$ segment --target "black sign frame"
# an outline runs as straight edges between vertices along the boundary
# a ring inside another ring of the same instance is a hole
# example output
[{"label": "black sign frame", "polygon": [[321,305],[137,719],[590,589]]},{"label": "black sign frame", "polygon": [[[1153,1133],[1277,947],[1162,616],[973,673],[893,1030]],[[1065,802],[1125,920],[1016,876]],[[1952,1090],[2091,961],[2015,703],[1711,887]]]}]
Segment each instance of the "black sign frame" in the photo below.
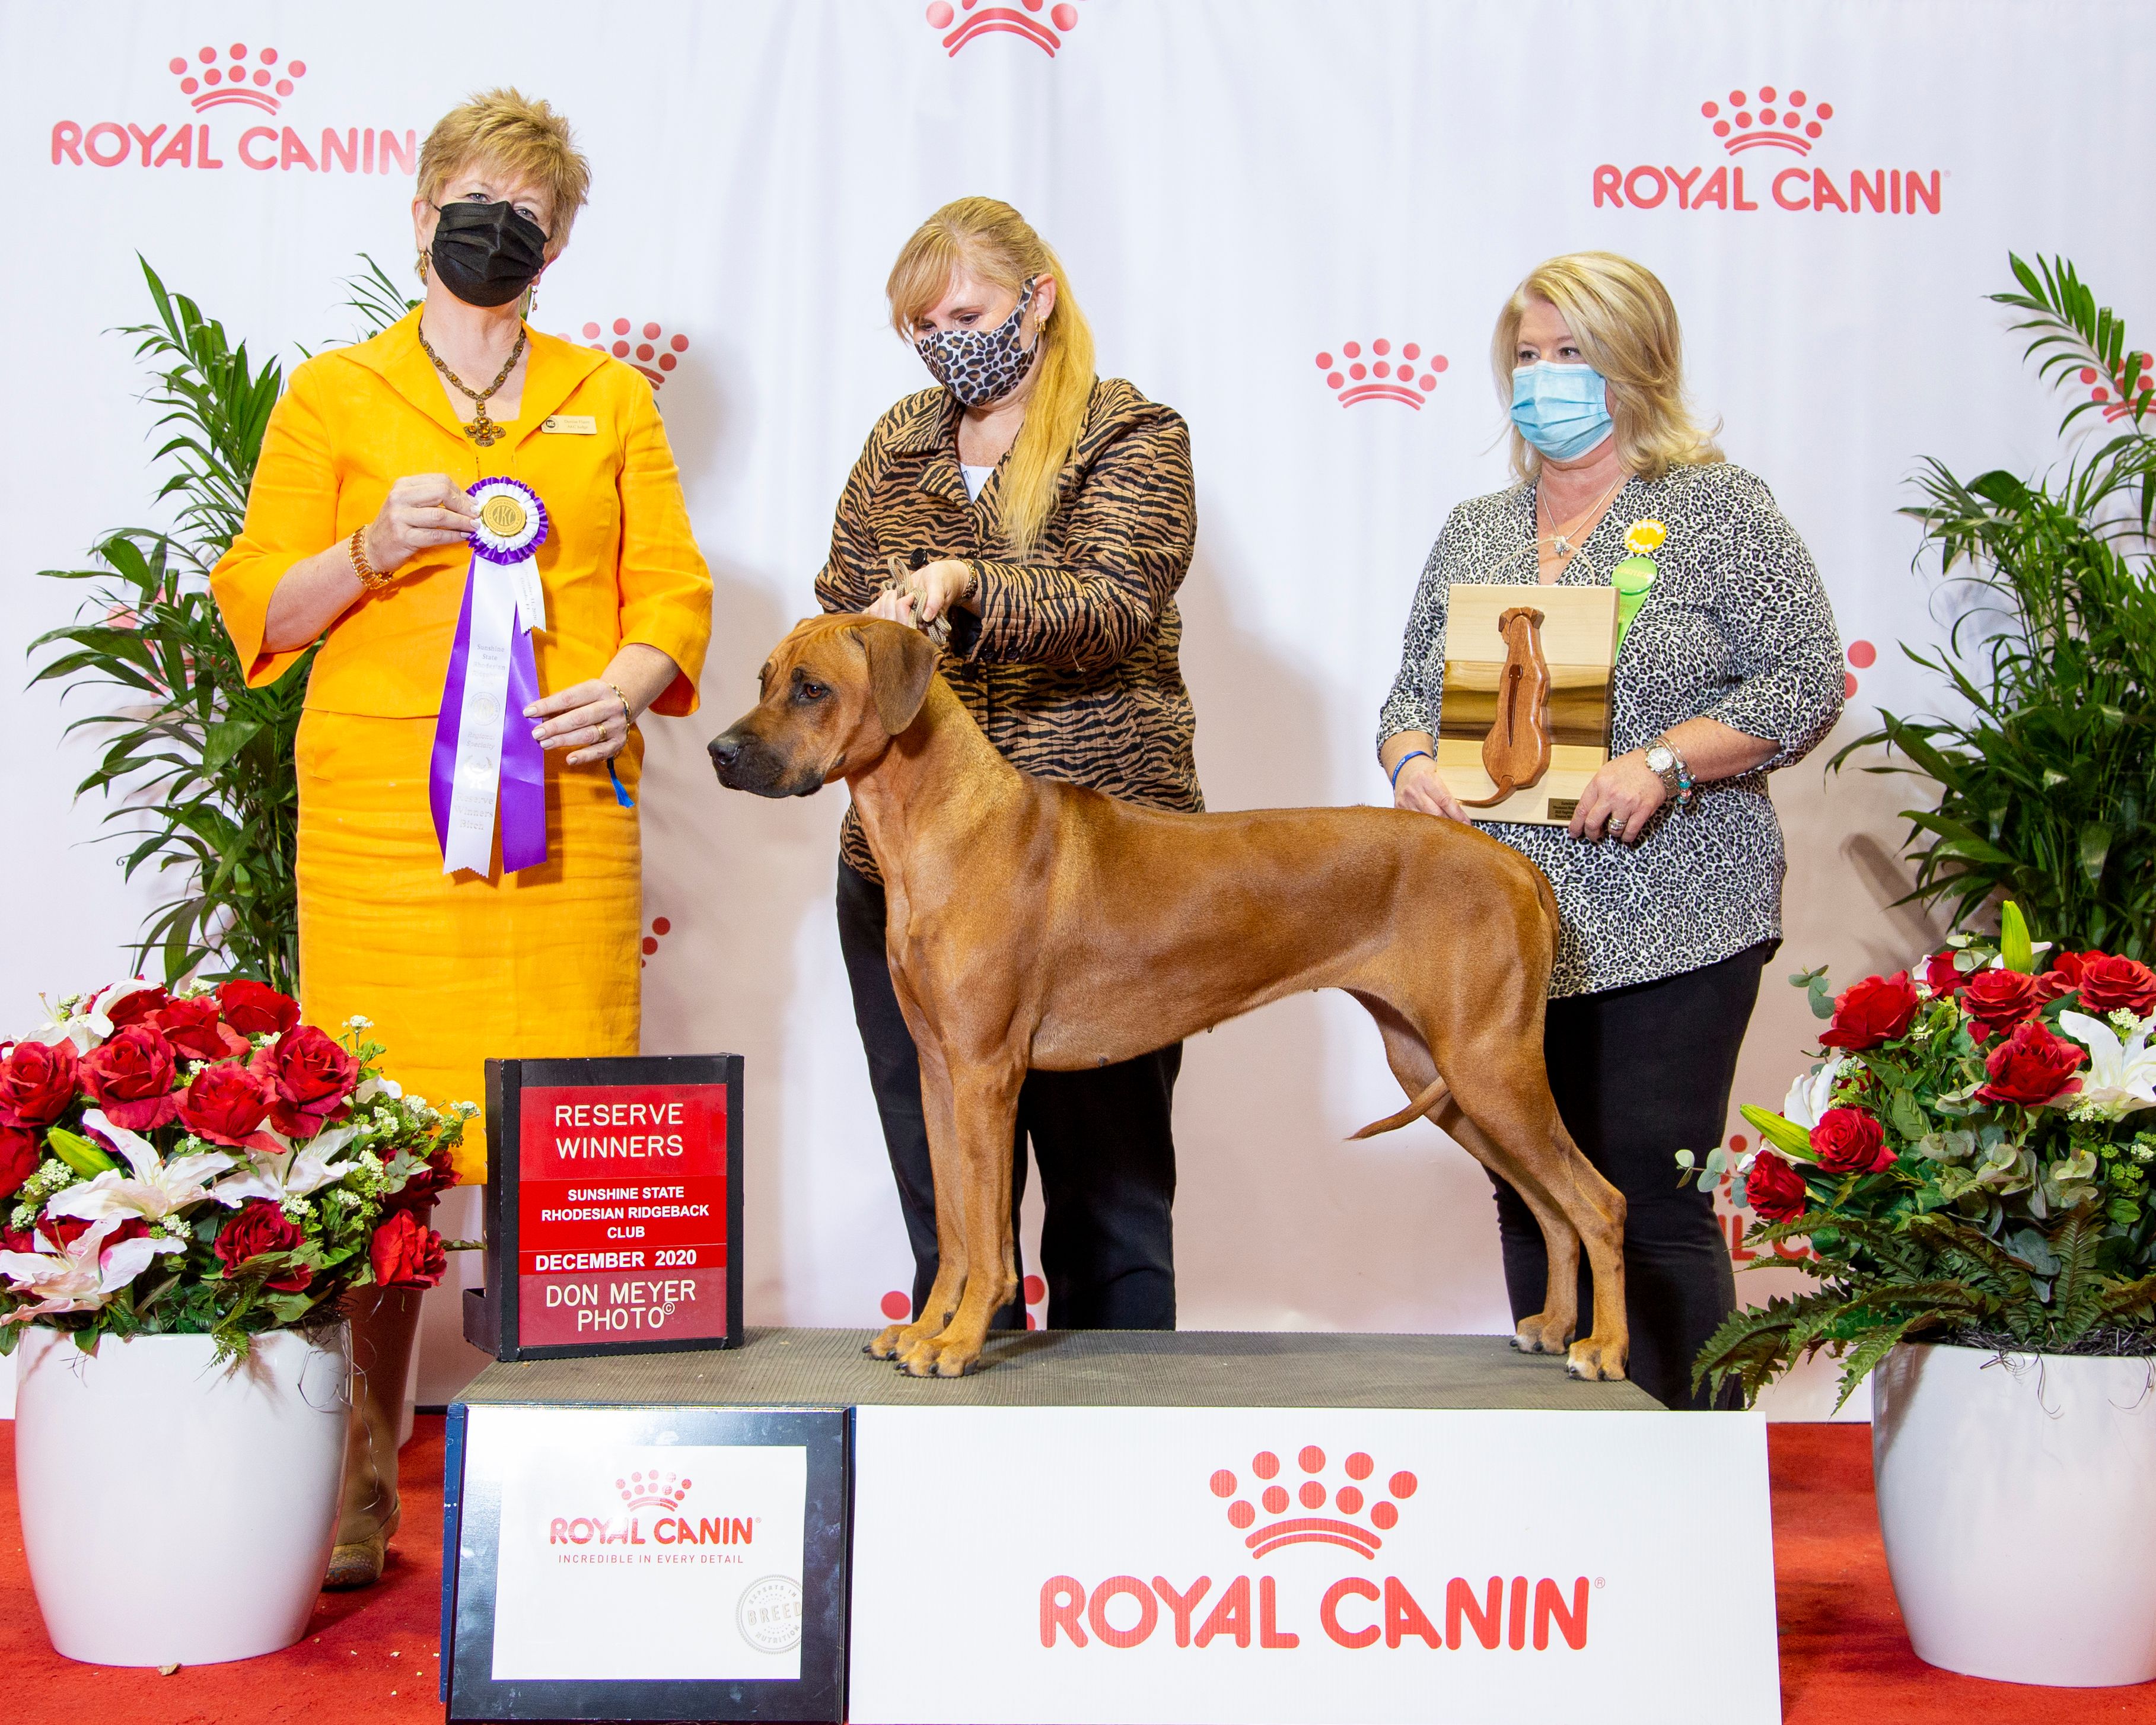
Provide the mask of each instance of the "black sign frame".
[{"label": "black sign frame", "polygon": [[[490,1059],[485,1062],[487,1182],[485,1189],[485,1286],[465,1291],[464,1331],[466,1339],[501,1361],[593,1358],[726,1348],[739,1346],[743,1336],[742,1296],[743,1065],[739,1055],[716,1055],[558,1059]],[[652,1086],[709,1085],[725,1088],[726,1097],[726,1318],[724,1337],[619,1340],[526,1346],[521,1340],[519,1260],[521,1096],[524,1088]]]},{"label": "black sign frame", "polygon": [[[850,1599],[852,1415],[850,1409],[568,1406],[456,1403],[449,1409],[445,1486],[441,1697],[448,1720],[802,1722],[802,1725],[838,1725],[844,1720]],[[609,1440],[644,1445],[803,1445],[808,1451],[803,1555],[803,1629],[798,1680],[495,1680],[492,1674],[501,1507],[499,1481],[470,1477],[475,1413],[486,1420],[505,1416],[537,1421],[609,1415]]]}]

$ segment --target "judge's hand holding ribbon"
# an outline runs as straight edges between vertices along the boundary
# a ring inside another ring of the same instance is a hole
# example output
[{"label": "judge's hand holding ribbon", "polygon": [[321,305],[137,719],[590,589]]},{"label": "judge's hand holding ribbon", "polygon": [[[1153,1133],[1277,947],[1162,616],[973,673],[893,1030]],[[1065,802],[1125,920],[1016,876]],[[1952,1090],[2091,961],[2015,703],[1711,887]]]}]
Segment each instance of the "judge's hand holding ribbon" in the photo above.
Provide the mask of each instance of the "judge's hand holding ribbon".
[{"label": "judge's hand holding ribbon", "polygon": [[465,542],[478,516],[478,505],[462,485],[445,474],[408,475],[395,480],[380,511],[364,531],[363,546],[372,567],[383,575],[393,574],[414,557],[435,547]]},{"label": "judge's hand holding ribbon", "polygon": [[570,749],[564,763],[572,766],[611,760],[626,747],[630,726],[670,685],[679,672],[672,659],[660,649],[639,643],[626,643],[620,648],[599,678],[583,681],[528,704],[524,710],[525,718],[537,721],[531,735],[546,750]]}]

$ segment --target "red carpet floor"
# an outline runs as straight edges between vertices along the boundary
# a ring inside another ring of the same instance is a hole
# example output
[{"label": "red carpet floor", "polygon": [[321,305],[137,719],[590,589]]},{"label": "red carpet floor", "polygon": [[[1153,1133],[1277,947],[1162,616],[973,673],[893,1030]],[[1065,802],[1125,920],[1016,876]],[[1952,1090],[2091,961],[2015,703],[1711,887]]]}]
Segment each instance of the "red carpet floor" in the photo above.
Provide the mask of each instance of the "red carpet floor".
[{"label": "red carpet floor", "polygon": [[[322,1596],[306,1640],[285,1653],[253,1661],[157,1673],[79,1665],[55,1656],[46,1641],[23,1561],[13,1484],[12,1424],[0,1421],[0,1717],[11,1720],[87,1718],[121,1725],[153,1721],[164,1725],[363,1725],[436,1719],[442,1420],[424,1417],[403,1457],[405,1522],[382,1584],[364,1593]],[[2156,1719],[2156,1684],[2126,1690],[2071,1691],[1984,1683],[1923,1666],[1908,1650],[1887,1580],[1871,1492],[1868,1427],[1818,1425],[1769,1428],[1784,1697],[1787,1725],[2061,1725]],[[2056,1578],[2030,1577],[2030,1610],[2071,1609]]]}]

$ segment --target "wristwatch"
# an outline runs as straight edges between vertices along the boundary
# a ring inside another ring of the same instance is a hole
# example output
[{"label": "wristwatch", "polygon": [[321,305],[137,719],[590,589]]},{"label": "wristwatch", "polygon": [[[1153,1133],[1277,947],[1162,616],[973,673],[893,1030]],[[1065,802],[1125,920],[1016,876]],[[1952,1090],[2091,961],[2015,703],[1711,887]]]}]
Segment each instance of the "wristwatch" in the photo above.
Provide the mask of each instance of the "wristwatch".
[{"label": "wristwatch", "polygon": [[1689,799],[1692,786],[1691,776],[1683,758],[1664,733],[1645,748],[1644,757],[1648,768],[1661,779],[1669,798],[1682,802]]}]

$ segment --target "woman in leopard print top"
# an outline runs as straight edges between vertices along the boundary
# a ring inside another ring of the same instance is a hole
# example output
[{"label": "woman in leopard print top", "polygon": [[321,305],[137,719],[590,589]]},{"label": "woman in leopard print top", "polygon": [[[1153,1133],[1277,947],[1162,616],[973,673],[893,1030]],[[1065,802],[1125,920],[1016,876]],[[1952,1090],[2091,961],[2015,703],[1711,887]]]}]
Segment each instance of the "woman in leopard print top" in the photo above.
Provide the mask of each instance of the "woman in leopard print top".
[{"label": "woman in leopard print top", "polygon": [[[829,557],[815,584],[822,606],[950,632],[942,672],[992,742],[1020,769],[1164,809],[1202,810],[1192,747],[1195,720],[1178,662],[1182,626],[1174,598],[1193,555],[1194,499],[1187,430],[1180,417],[1122,381],[1094,377],[1092,340],[1060,263],[1015,209],[987,198],[965,198],[939,211],[907,242],[888,285],[894,323],[943,386],[905,398],[880,419],[840,497]],[[1011,1189],[1014,1231],[1029,1137],[1045,1198],[1041,1253],[1055,1327],[1173,1328],[1175,1315],[1171,1212],[1176,1169],[1169,1114],[1181,1045],[1095,1071],[1030,1073],[1021,1090]],[[898,1009],[886,962],[885,892],[857,815],[848,810],[837,885],[839,932],[870,1070],[916,1265],[912,1309],[917,1317],[937,1268],[932,1180],[915,1046]],[[998,1327],[1025,1323],[1022,1297],[998,1316]]]},{"label": "woman in leopard print top", "polygon": [[[1812,557],[1759,479],[1725,462],[1684,408],[1677,318],[1661,283],[1639,265],[1604,253],[1553,259],[1523,281],[1500,316],[1493,351],[1502,398],[1514,404],[1515,488],[1460,504],[1432,550],[1413,604],[1400,670],[1380,716],[1379,750],[1399,806],[1466,819],[1431,759],[1444,680],[1448,590],[1455,583],[1608,584],[1636,522],[1663,527],[1652,585],[1623,641],[1614,673],[1612,758],[1584,793],[1568,828],[1490,821],[1483,829],[1534,860],[1553,885],[1562,919],[1545,1036],[1552,1086],[1571,1134],[1627,1199],[1627,1291],[1635,1379],[1671,1406],[1694,1404],[1690,1363],[1735,1298],[1729,1259],[1708,1194],[1676,1186],[1676,1149],[1702,1153],[1721,1141],[1738,1051],[1765,964],[1779,942],[1784,848],[1765,775],[1803,757],[1825,737],[1840,711],[1844,674],[1835,625]],[[1517,1195],[1498,1182],[1501,1241],[1515,1320],[1542,1309],[1546,1269],[1540,1231]]]}]

